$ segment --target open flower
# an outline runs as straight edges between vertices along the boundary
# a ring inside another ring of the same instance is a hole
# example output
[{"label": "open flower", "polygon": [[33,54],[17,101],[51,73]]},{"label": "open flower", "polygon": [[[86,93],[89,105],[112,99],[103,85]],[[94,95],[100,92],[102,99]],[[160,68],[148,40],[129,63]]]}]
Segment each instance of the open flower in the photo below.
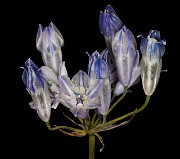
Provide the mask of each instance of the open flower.
[{"label": "open flower", "polygon": [[48,122],[50,117],[51,111],[51,105],[50,92],[49,92],[47,84],[43,74],[42,73],[41,69],[40,69],[35,65],[31,59],[28,59],[25,63],[25,69],[23,66],[24,71],[22,77],[22,79],[24,83],[27,88],[27,90],[31,96],[33,101],[30,104],[31,107],[37,111],[38,115],[44,122]]},{"label": "open flower", "polygon": [[101,56],[96,50],[91,57],[88,53],[89,57],[88,74],[90,78],[91,83],[96,84],[98,80],[102,80],[102,89],[100,98],[101,100],[101,105],[98,109],[98,111],[101,113],[99,114],[106,115],[107,113],[110,105],[111,95],[111,88],[110,73],[109,64],[108,66],[107,59],[108,51],[104,52]]},{"label": "open flower", "polygon": [[73,113],[75,117],[80,117],[81,119],[85,119],[87,116],[89,112],[89,109],[94,109],[100,107],[100,95],[102,88],[102,80],[99,80],[99,82],[97,84],[93,85],[90,83],[90,79],[88,75],[84,72],[80,70],[77,74],[75,74],[73,78],[70,81],[70,78],[68,76],[64,75],[65,76],[60,76],[59,81],[60,90],[61,90],[59,98],[60,98],[62,104],[68,108],[69,108],[72,113]]},{"label": "open flower", "polygon": [[147,38],[145,38],[141,35],[138,37],[142,37],[141,40],[140,49],[142,54],[141,65],[141,75],[142,83],[145,94],[149,96],[152,95],[158,83],[162,66],[162,56],[164,55],[166,42],[164,41],[166,40],[161,40],[160,35],[160,31],[156,30],[151,30],[148,35]]},{"label": "open flower", "polygon": [[115,94],[118,95],[121,93],[123,87],[126,86],[130,87],[134,82],[140,75],[139,58],[139,53],[136,49],[137,45],[134,36],[131,31],[124,26],[123,27],[120,31],[117,32],[113,41],[112,47],[114,56],[115,58],[116,68],[117,74],[119,81],[115,89]]},{"label": "open flower", "polygon": [[41,25],[39,25],[39,28],[37,33],[36,42],[37,49],[41,52],[43,61],[45,65],[52,69],[56,74],[57,76],[59,72],[59,67],[62,62],[62,55],[61,48],[64,44],[64,41],[62,36],[58,29],[55,26],[52,22],[51,22],[49,26],[44,28],[44,31]]}]

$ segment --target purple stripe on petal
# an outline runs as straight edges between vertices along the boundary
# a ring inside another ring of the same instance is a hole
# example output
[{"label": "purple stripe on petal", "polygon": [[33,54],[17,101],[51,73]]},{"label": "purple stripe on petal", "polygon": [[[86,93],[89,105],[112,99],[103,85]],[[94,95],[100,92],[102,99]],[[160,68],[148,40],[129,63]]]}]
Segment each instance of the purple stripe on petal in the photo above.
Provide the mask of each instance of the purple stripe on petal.
[{"label": "purple stripe on petal", "polygon": [[101,10],[100,12],[99,19],[99,24],[100,30],[103,35],[105,34],[105,19],[104,14]]},{"label": "purple stripe on petal", "polygon": [[89,92],[88,97],[90,99],[98,96],[101,91],[102,87],[102,82],[104,81],[100,80],[94,88]]},{"label": "purple stripe on petal", "polygon": [[80,71],[79,76],[80,74],[79,81],[79,86],[82,87],[84,86],[83,82],[84,84],[84,75],[82,71]]},{"label": "purple stripe on petal", "polygon": [[42,50],[43,49],[42,46],[43,48],[42,43],[42,32],[43,28],[41,24],[39,24],[38,33],[37,31],[36,40],[36,46],[38,50]]},{"label": "purple stripe on petal", "polygon": [[109,20],[111,24],[112,24],[116,31],[116,32],[122,28],[123,27],[123,23],[122,22],[119,18],[119,17],[114,14],[109,14]]},{"label": "purple stripe on petal", "polygon": [[[145,54],[146,53],[147,45],[148,40],[146,39],[142,36],[141,37],[140,50],[142,54]],[[140,37],[139,35],[138,37]]]},{"label": "purple stripe on petal", "polygon": [[112,13],[116,14],[115,10],[114,9],[109,3],[106,8],[106,13]]},{"label": "purple stripe on petal", "polygon": [[42,69],[38,69],[36,72],[37,79],[37,83],[38,87],[45,89],[44,88],[44,81],[46,80],[41,70]]},{"label": "purple stripe on petal", "polygon": [[52,35],[51,34],[52,30],[49,26],[47,29],[48,35],[49,49],[50,54],[53,56],[54,54],[54,49],[53,44],[51,39],[52,37],[51,38]]},{"label": "purple stripe on petal", "polygon": [[106,51],[101,55],[101,57],[106,63],[108,63],[108,52],[109,54],[108,50],[104,50]]},{"label": "purple stripe on petal", "polygon": [[95,69],[96,77],[97,79],[101,79],[109,76],[109,67],[107,63],[103,60],[100,58],[98,58],[95,63]]},{"label": "purple stripe on petal", "polygon": [[25,62],[25,67],[30,68],[32,68],[35,72],[39,69],[30,58]]},{"label": "purple stripe on petal", "polygon": [[22,67],[20,67],[24,69],[22,76],[23,83],[24,83],[27,88],[28,83],[27,85],[28,73],[26,69],[27,68]]},{"label": "purple stripe on petal", "polygon": [[72,83],[75,87],[80,86],[80,87],[84,87],[85,89],[89,87],[89,76],[86,74],[87,73],[81,70],[79,72],[74,75],[71,81],[72,81]]},{"label": "purple stripe on petal", "polygon": [[160,36],[160,31],[156,30],[151,30],[149,33],[149,37],[152,38],[153,38],[159,41],[160,39],[161,41]]},{"label": "purple stripe on petal", "polygon": [[135,56],[134,59],[134,63],[133,67],[138,67],[139,65],[139,51],[137,50],[134,51]]},{"label": "purple stripe on petal", "polygon": [[118,49],[118,53],[122,53],[121,52],[120,50],[124,47],[120,45],[123,44],[123,30],[121,30],[119,34],[119,43],[117,51]]},{"label": "purple stripe on petal", "polygon": [[65,94],[69,96],[72,96],[73,92],[73,87],[71,82],[69,78],[65,76],[61,76],[59,79],[59,83],[61,91]]}]

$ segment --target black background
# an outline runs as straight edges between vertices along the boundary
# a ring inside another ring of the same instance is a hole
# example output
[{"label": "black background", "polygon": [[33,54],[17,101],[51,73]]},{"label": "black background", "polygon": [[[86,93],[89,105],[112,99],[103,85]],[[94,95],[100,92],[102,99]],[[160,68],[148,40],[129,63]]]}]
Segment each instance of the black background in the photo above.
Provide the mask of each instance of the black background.
[{"label": "black background", "polygon": [[[168,156],[173,159],[176,154],[176,144],[180,138],[176,136],[178,125],[176,123],[179,119],[176,113],[179,106],[175,101],[178,82],[177,73],[179,66],[177,61],[179,52],[177,48],[178,44],[178,37],[177,16],[178,10],[175,9],[176,4],[172,1],[171,2],[160,0],[135,1],[125,0],[106,0],[75,2],[70,2],[63,0],[55,2],[51,1],[39,4],[30,2],[25,2],[11,4],[11,10],[8,6],[4,14],[5,19],[3,25],[8,31],[1,30],[6,36],[7,40],[4,40],[7,46],[4,53],[7,59],[3,71],[5,71],[2,86],[6,96],[3,100],[5,104],[1,106],[6,109],[2,113],[2,126],[1,130],[6,133],[3,137],[3,148],[7,151],[6,155],[12,155],[19,158],[36,157],[45,158],[49,156],[52,158],[76,158],[83,159],[88,158],[88,137],[81,138],[71,137],[63,134],[57,131],[49,131],[46,126],[38,117],[35,111],[29,108],[29,103],[31,99],[24,86],[21,79],[22,71],[20,68],[28,58],[31,58],[39,67],[43,65],[40,52],[36,51],[36,35],[39,23],[46,27],[52,21],[60,31],[64,37],[65,43],[64,47],[62,48],[63,58],[66,62],[66,66],[70,77],[80,70],[87,71],[88,58],[85,52],[93,53],[96,50],[100,52],[105,48],[104,38],[100,32],[98,24],[99,12],[104,10],[107,5],[111,4],[124,24],[132,31],[135,36],[142,34],[146,37],[151,29],[155,29],[160,30],[162,39],[166,39],[167,43],[165,55],[163,57],[163,69],[167,69],[168,73],[162,73],[159,83],[151,99],[147,108],[142,112],[136,115],[134,119],[129,124],[110,131],[100,133],[105,143],[105,149],[100,153],[101,144],[96,139],[96,158],[120,158],[124,157],[128,158],[133,157],[137,158],[158,157]],[[130,88],[133,92],[127,95],[123,102],[115,108],[109,118],[110,119],[117,117],[142,105],[145,99],[141,82]],[[52,110],[51,123],[54,124],[70,125],[72,124],[63,117],[62,112],[64,111],[73,118],[72,114],[67,111],[63,106],[59,106],[57,110]],[[136,39],[139,47],[140,40]],[[4,84],[7,80],[10,84]],[[7,85],[11,87],[7,90]]]}]

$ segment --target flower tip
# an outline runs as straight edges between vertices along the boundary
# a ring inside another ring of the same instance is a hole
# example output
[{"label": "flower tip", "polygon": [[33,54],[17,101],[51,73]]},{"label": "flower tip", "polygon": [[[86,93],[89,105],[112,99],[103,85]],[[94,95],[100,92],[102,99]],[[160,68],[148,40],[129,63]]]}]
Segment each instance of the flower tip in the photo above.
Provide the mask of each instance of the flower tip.
[{"label": "flower tip", "polygon": [[42,30],[42,25],[40,24],[38,24],[40,30],[41,28]]},{"label": "flower tip", "polygon": [[54,26],[53,22],[50,22],[49,27],[53,28]]},{"label": "flower tip", "polygon": [[28,58],[25,63],[25,65],[30,65],[32,62],[33,61],[29,58]]},{"label": "flower tip", "polygon": [[148,37],[150,38],[154,38],[155,39],[160,40],[160,31],[158,30],[150,30]]},{"label": "flower tip", "polygon": [[108,10],[106,11],[110,11],[114,10],[112,6],[109,4],[108,4],[106,8]]},{"label": "flower tip", "polygon": [[113,7],[109,4],[108,4],[105,11],[107,13],[111,13],[116,14],[116,13]]},{"label": "flower tip", "polygon": [[138,38],[142,38],[144,36],[141,34],[136,37]]},{"label": "flower tip", "polygon": [[90,58],[91,56],[88,52],[85,52]]},{"label": "flower tip", "polygon": [[104,14],[101,10],[100,13],[101,15]]},{"label": "flower tip", "polygon": [[39,38],[42,33],[43,28],[41,24],[37,25],[39,26],[38,29],[37,36],[37,40]]},{"label": "flower tip", "polygon": [[113,7],[109,4],[108,3],[107,8],[111,7],[111,8]]},{"label": "flower tip", "polygon": [[166,68],[165,70],[161,70],[161,72],[168,72],[168,70]]},{"label": "flower tip", "polygon": [[161,44],[166,45],[166,40],[161,40]]}]

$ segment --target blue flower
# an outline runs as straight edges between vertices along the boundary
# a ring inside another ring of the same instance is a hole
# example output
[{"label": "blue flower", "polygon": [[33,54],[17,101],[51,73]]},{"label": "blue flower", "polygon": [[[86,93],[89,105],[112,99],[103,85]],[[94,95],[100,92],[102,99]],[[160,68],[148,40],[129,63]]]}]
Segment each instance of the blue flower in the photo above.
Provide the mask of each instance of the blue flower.
[{"label": "blue flower", "polygon": [[[139,54],[137,50],[136,49],[136,41],[131,31],[124,26],[123,27],[120,31],[117,32],[113,41],[112,48],[115,59],[117,75],[119,80],[119,83],[116,85],[120,85],[115,89],[115,94],[117,94],[119,95],[121,91],[120,88],[121,87],[122,89],[125,85],[126,86],[130,87],[133,83],[140,75],[139,58]],[[117,89],[119,86],[119,90]]]},{"label": "blue flower", "polygon": [[59,69],[59,74],[58,78],[57,76],[52,69],[46,66],[42,66],[41,69],[41,70],[43,74],[46,79],[48,86],[49,90],[51,93],[52,104],[51,108],[52,108],[56,109],[59,104],[60,103],[61,103],[60,97],[61,91],[60,87],[59,86],[59,81],[58,79],[62,76],[68,76],[68,73],[65,66],[65,62],[63,61],[60,66]]},{"label": "blue flower", "polygon": [[102,10],[100,13],[99,20],[99,25],[101,33],[103,34],[105,39],[106,45],[107,48],[109,53],[108,56],[108,62],[110,69],[112,75],[112,72],[115,76],[116,74],[116,70],[115,66],[114,57],[112,51],[112,42],[116,33],[123,27],[123,23],[122,22],[119,18],[115,11],[111,5],[107,5],[106,9],[105,9],[103,14]]},{"label": "blue flower", "polygon": [[164,55],[166,42],[164,41],[166,40],[161,40],[160,35],[160,31],[156,30],[151,30],[148,35],[145,39],[142,35],[138,36],[142,38],[141,39],[140,50],[142,54],[141,65],[141,76],[143,88],[146,95],[152,95],[158,83],[162,66],[162,56]]},{"label": "blue flower", "polygon": [[33,101],[30,104],[31,107],[36,110],[40,118],[45,122],[49,121],[50,116],[51,112],[51,104],[50,93],[47,86],[45,77],[44,76],[41,70],[35,65],[31,59],[28,59],[25,63],[25,67],[26,68],[22,67],[24,70],[22,75],[22,79],[27,89],[27,90],[31,96]]},{"label": "blue flower", "polygon": [[42,53],[42,57],[44,64],[50,68],[58,75],[59,71],[59,66],[62,62],[62,53],[61,48],[64,44],[64,41],[62,36],[58,29],[55,26],[52,22],[51,22],[49,26],[44,28],[44,31],[41,25],[39,25],[39,28],[37,33],[36,42],[37,49]]},{"label": "blue flower", "polygon": [[102,10],[100,13],[99,20],[99,25],[101,33],[103,34],[105,38],[108,43],[111,43],[114,37],[117,32],[118,31],[123,27],[123,23],[122,22],[117,15],[115,11],[111,5],[107,5],[106,9],[105,9],[103,14]]},{"label": "blue flower", "polygon": [[96,50],[91,57],[88,53],[89,57],[88,74],[90,78],[90,81],[91,85],[95,85],[98,81],[98,80],[102,80],[102,88],[100,98],[101,102],[101,106],[98,109],[99,113],[103,115],[106,115],[108,111],[110,105],[111,95],[111,88],[110,73],[109,64],[108,66],[107,59],[108,51],[104,52],[101,56]]},{"label": "blue flower", "polygon": [[75,117],[80,117],[81,119],[85,119],[87,116],[89,112],[89,109],[94,109],[100,107],[100,95],[102,88],[102,80],[99,80],[95,85],[91,85],[89,76],[84,72],[80,70],[77,74],[75,74],[73,78],[70,81],[70,78],[66,75],[64,75],[60,76],[59,80],[59,84],[61,92],[59,98],[62,104],[68,108],[69,108],[72,113],[73,113]]}]

